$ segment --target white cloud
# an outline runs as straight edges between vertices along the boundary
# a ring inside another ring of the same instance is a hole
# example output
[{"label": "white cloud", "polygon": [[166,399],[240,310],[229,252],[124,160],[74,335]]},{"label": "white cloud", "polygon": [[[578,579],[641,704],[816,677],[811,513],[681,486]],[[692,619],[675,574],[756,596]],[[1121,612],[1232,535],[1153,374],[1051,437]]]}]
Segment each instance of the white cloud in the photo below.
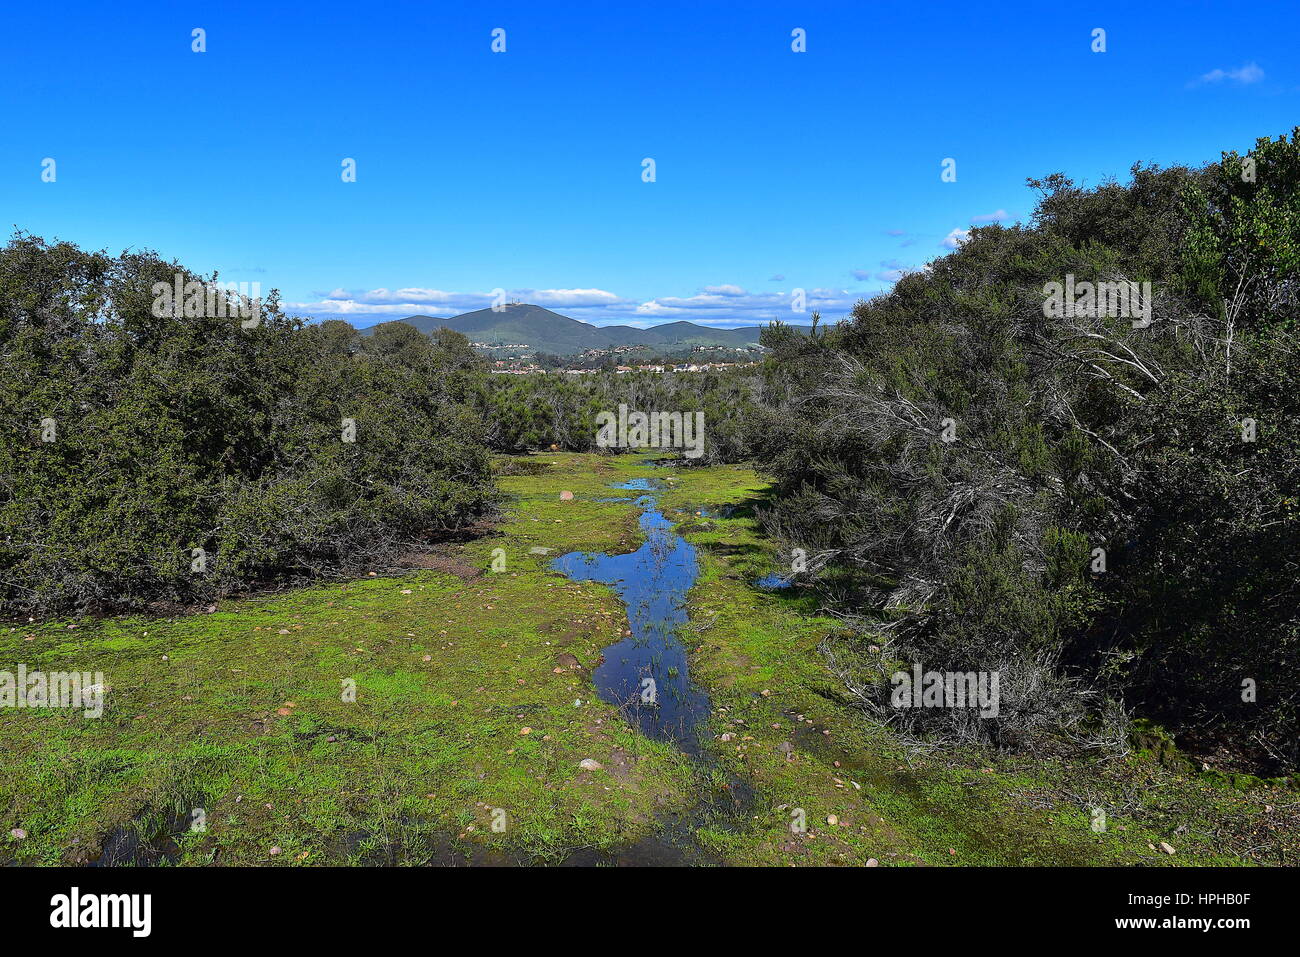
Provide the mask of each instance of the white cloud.
[{"label": "white cloud", "polygon": [[551,306],[551,305],[572,307],[576,306],[611,305],[625,301],[613,293],[598,289],[549,289],[545,290],[515,290],[512,297],[540,305]]},{"label": "white cloud", "polygon": [[977,215],[971,218],[971,224],[984,224],[1003,221],[1010,218],[1008,213],[1003,209],[1000,208],[993,213]]},{"label": "white cloud", "polygon": [[1255,83],[1264,79],[1265,73],[1257,64],[1252,61],[1238,68],[1226,70],[1217,68],[1199,77],[1199,83],[1218,83],[1226,80],[1243,85]]},{"label": "white cloud", "polygon": [[956,249],[970,236],[970,229],[965,229],[955,228],[942,240],[941,245],[945,248],[952,250]]},{"label": "white cloud", "polygon": [[[793,290],[753,293],[735,284],[723,284],[702,286],[696,294],[685,296],[659,296],[644,300],[629,299],[599,288],[506,290],[507,299],[536,304],[593,325],[627,324],[644,327],[670,321],[685,320],[708,326],[727,327],[764,324],[776,319],[794,323],[809,323],[812,310],[819,310],[829,322],[846,316],[860,297],[873,294],[832,288],[805,289],[806,312],[793,311]],[[494,299],[491,291],[459,292],[407,287],[395,290],[351,291],[339,288],[326,293],[315,293],[316,301],[284,303],[288,313],[317,319],[342,318],[362,327],[419,313],[449,317],[489,307]],[[886,281],[882,272],[875,277]]]}]

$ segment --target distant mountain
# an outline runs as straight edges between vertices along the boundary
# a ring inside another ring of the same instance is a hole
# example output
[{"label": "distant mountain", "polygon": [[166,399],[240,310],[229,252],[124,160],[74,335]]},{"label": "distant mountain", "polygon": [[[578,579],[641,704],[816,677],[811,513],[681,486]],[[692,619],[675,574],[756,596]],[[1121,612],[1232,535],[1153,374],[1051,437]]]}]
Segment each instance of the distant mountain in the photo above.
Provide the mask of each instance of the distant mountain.
[{"label": "distant mountain", "polygon": [[[561,355],[574,355],[587,350],[639,345],[666,352],[698,345],[740,348],[758,345],[761,326],[721,329],[705,327],[684,320],[644,329],[623,325],[597,327],[532,304],[509,304],[498,313],[489,308],[447,318],[418,315],[399,320],[427,334],[440,326],[464,333],[471,341],[488,345],[524,345],[535,351]],[[363,335],[371,334],[373,327],[360,330]]]}]

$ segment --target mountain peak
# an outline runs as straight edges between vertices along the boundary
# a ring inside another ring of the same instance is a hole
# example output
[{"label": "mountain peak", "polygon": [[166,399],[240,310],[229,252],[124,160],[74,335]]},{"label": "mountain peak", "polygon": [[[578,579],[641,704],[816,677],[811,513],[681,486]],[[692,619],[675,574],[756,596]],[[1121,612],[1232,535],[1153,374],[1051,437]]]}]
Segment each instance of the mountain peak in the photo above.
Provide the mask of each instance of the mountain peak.
[{"label": "mountain peak", "polygon": [[751,348],[758,345],[760,325],[731,329],[708,328],[686,321],[677,321],[643,329],[624,325],[598,326],[560,314],[537,304],[512,302],[462,314],[448,319],[426,316],[412,316],[401,320],[428,334],[436,327],[446,327],[465,334],[471,341],[486,346],[524,345],[535,351],[561,355],[574,355],[588,350],[630,346],[644,346],[656,351],[689,349],[694,346],[713,346],[737,349]]}]

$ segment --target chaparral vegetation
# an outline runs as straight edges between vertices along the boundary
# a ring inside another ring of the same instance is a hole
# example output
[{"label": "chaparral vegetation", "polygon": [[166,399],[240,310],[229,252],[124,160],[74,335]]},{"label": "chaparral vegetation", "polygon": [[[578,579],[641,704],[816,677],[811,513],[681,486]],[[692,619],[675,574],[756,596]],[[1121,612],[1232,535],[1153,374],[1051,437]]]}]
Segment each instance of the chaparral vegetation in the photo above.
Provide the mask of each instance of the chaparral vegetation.
[{"label": "chaparral vegetation", "polygon": [[[272,293],[256,313],[154,308],[154,287],[215,282],[147,250],[112,256],[18,232],[0,256],[0,671],[102,672],[102,715],[48,707],[0,708],[0,858],[25,863],[795,863],[914,864],[1289,863],[1300,848],[1300,345],[1300,129],[1202,168],[1134,166],[1128,179],[1085,190],[1060,173],[1030,182],[1041,196],[1028,224],[977,227],[957,249],[832,323],[764,329],[762,362],[709,371],[496,375],[463,334],[390,322],[369,330],[287,316]],[[612,650],[644,622],[623,591],[556,560],[577,553],[588,566],[640,551],[685,583],[672,640],[684,663],[663,669],[699,705],[698,747],[646,731],[629,702],[601,693]],[[980,707],[897,706],[898,674],[956,676]],[[698,457],[685,441],[605,441],[622,408],[659,423],[703,423]]]}]

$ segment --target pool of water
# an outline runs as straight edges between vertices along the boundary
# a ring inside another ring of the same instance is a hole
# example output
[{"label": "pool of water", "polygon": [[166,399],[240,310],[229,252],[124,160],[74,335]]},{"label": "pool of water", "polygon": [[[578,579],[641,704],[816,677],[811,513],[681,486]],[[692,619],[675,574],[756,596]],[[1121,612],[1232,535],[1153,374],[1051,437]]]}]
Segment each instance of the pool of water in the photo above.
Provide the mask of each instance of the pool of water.
[{"label": "pool of water", "polygon": [[[660,513],[654,494],[636,499],[643,511],[638,520],[646,541],[634,552],[622,555],[582,552],[569,553],[554,560],[551,566],[575,581],[593,581],[611,585],[625,604],[632,635],[603,649],[604,660],[593,670],[593,681],[602,699],[619,707],[643,733],[660,740],[670,740],[687,753],[699,755],[698,726],[709,718],[710,702],[706,694],[690,682],[685,649],[676,636],[679,628],[687,619],[686,598],[699,573],[694,547],[672,531],[672,524]],[[611,487],[631,491],[657,491],[664,486],[656,479],[634,479]]]}]

